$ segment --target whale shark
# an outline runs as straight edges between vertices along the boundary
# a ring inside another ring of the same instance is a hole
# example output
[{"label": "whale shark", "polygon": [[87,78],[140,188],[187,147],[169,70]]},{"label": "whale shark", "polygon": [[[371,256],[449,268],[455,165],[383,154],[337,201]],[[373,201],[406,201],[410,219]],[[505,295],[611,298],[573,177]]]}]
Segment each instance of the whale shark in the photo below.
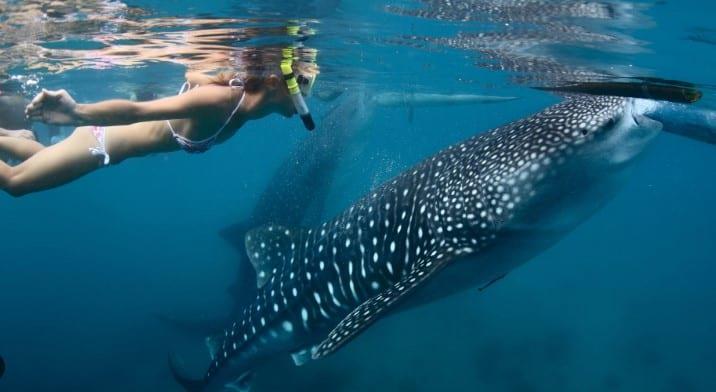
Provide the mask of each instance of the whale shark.
[{"label": "whale shark", "polygon": [[282,225],[297,226],[301,225],[310,226],[320,223],[329,189],[335,177],[339,161],[354,149],[356,136],[368,125],[377,107],[399,108],[430,107],[442,106],[499,103],[517,99],[516,97],[468,94],[454,94],[387,92],[372,92],[363,85],[359,85],[354,88],[334,92],[330,108],[322,118],[318,130],[313,134],[302,139],[284,159],[262,192],[248,217],[221,230],[220,234],[235,250],[238,257],[236,279],[229,287],[231,302],[229,311],[223,317],[211,317],[207,316],[191,317],[164,314],[159,316],[160,321],[188,335],[210,336],[221,332],[224,325],[236,317],[254,297],[256,292],[256,273],[247,256],[244,240],[246,233],[251,229],[269,222]]},{"label": "whale shark", "polygon": [[297,364],[323,358],[344,346],[383,316],[473,288],[485,288],[551,246],[605,205],[625,182],[630,169],[663,128],[663,118],[688,111],[684,105],[637,98],[576,95],[531,116],[478,135],[440,151],[369,193],[335,218],[308,229],[271,225],[252,230],[245,237],[246,250],[257,272],[259,290],[252,303],[226,329],[211,354],[211,361],[202,378],[191,378],[174,357],[169,359],[174,378],[188,391],[211,391],[245,387],[253,369],[273,356],[291,354]]}]

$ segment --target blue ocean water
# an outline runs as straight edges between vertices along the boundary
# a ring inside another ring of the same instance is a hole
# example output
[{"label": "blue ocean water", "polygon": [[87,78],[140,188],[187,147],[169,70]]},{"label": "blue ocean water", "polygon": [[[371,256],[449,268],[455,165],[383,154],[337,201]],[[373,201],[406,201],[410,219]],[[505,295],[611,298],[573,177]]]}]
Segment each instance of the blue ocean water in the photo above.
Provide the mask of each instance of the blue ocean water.
[{"label": "blue ocean water", "polygon": [[[612,202],[560,242],[483,292],[475,290],[382,320],[333,357],[295,368],[288,356],[259,368],[253,387],[258,391],[356,391],[360,390],[461,391],[709,391],[716,390],[716,316],[714,209],[716,153],[714,146],[663,133],[644,155],[624,188]],[[162,154],[134,160],[97,172],[61,188],[16,199],[0,194],[0,354],[7,364],[0,391],[179,391],[167,368],[167,354],[180,347],[204,344],[159,322],[159,315],[208,316],[225,314],[231,302],[226,290],[235,280],[238,256],[219,231],[247,219],[282,161],[302,141],[309,137],[298,120],[273,117],[248,125],[230,141],[203,155]],[[455,37],[461,32],[509,31],[510,19],[455,20],[438,15],[413,15],[395,10],[430,10],[445,2],[455,11],[459,2],[401,1],[389,7],[377,1],[218,2],[127,0],[126,5],[144,11],[136,20],[174,21],[156,31],[190,31],[199,27],[180,23],[178,19],[237,18],[212,28],[272,27],[298,21],[316,31],[304,44],[318,49],[321,74],[315,90],[367,88],[369,92],[400,91],[483,94],[520,97],[512,102],[475,106],[375,108],[339,158],[321,216],[331,218],[374,187],[441,148],[488,129],[525,116],[559,100],[557,96],[530,88],[541,83],[545,74],[533,69],[520,73],[503,65],[516,52],[503,51],[492,69],[484,52],[435,44],[414,37]],[[578,68],[597,68],[622,76],[646,76],[693,82],[706,94],[699,107],[715,110],[716,27],[712,19],[716,5],[702,0],[677,2],[584,2],[588,4],[608,4],[625,18],[604,21],[594,18],[569,19],[565,24],[620,38],[605,42],[545,38],[528,52]],[[69,64],[76,54],[39,52],[43,62],[0,60],[0,75],[17,81],[27,99],[40,88],[66,88],[81,102],[129,96],[136,91],[163,96],[173,94],[183,82],[184,65],[161,58],[128,65]],[[113,21],[15,42],[0,35],[0,49],[8,52],[23,43],[81,51],[100,34],[118,34],[134,27]],[[309,101],[319,123],[336,102],[315,97]],[[231,45],[251,47],[277,38],[258,35]],[[0,22],[9,25],[7,8],[20,2],[0,2]],[[520,42],[518,35],[500,42],[500,48]],[[461,3],[473,9],[484,0]],[[38,124],[38,132],[43,138],[47,129]],[[309,192],[286,186],[286,192]]]}]

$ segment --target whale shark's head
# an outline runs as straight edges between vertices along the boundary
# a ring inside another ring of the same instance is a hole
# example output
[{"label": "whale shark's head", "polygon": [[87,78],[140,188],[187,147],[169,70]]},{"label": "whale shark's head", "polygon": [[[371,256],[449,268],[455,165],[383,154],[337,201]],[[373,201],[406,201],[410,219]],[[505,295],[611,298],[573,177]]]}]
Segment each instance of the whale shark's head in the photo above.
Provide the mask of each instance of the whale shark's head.
[{"label": "whale shark's head", "polygon": [[517,170],[505,177],[505,185],[516,188],[523,201],[519,207],[515,205],[516,214],[508,224],[517,227],[537,227],[567,230],[585,219],[612,197],[623,183],[628,170],[662,128],[661,123],[648,116],[661,105],[654,101],[630,98],[602,96],[577,96],[511,126],[517,132],[522,129],[521,149],[517,158],[511,160]]},{"label": "whale shark's head", "polygon": [[[608,171],[617,170],[634,161],[659,132],[662,128],[662,124],[649,116],[661,105],[655,101],[631,98],[610,98],[615,102],[603,116],[598,115],[591,117],[585,127],[580,127],[576,132],[582,133],[582,138],[577,137],[575,141],[577,154],[589,165],[595,168],[600,167]],[[583,120],[580,125],[585,124]]]}]

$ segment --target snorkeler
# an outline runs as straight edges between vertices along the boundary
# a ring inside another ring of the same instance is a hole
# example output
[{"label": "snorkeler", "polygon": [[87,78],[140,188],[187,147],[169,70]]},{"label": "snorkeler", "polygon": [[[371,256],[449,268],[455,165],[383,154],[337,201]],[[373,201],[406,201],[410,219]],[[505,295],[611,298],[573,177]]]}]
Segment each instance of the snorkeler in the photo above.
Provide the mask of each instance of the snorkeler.
[{"label": "snorkeler", "polygon": [[[186,82],[177,96],[145,102],[135,102],[127,100],[111,100],[88,104],[78,104],[65,90],[51,91],[44,90],[33,99],[26,109],[27,118],[52,124],[80,126],[66,139],[55,145],[47,147],[35,141],[21,138],[0,137],[0,153],[4,152],[23,162],[13,167],[0,160],[0,188],[11,195],[18,196],[49,189],[68,183],[102,167],[118,164],[128,158],[144,156],[149,154],[182,150],[191,153],[202,153],[230,138],[248,121],[262,118],[274,112],[289,117],[298,112],[309,131],[315,127],[303,97],[309,94],[318,71],[312,64],[293,60],[292,49],[284,49],[278,56],[279,61],[255,63],[238,73],[212,77],[188,72]],[[270,54],[262,53],[264,60]]]}]

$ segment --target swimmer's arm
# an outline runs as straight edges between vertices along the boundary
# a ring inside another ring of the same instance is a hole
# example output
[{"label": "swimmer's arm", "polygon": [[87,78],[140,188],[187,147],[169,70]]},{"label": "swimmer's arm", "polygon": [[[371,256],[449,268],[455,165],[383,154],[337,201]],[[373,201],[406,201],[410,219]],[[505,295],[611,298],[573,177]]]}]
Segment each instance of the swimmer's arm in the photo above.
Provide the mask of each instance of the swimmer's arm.
[{"label": "swimmer's arm", "polygon": [[124,125],[147,121],[164,120],[186,118],[200,118],[210,116],[224,115],[231,99],[231,88],[219,86],[203,86],[177,96],[145,102],[137,102],[126,100],[110,100],[87,104],[77,104],[66,91],[44,91],[33,100],[26,110],[28,117],[48,123],[62,125],[96,125],[101,126]]},{"label": "swimmer's arm", "polygon": [[225,114],[227,104],[231,98],[231,88],[216,86],[204,86],[180,95],[146,102],[137,102],[126,100],[111,100],[90,104],[78,105],[76,111],[83,124],[106,125],[104,126],[130,124],[147,121],[164,120],[187,118],[200,118],[208,116],[220,116]]}]

